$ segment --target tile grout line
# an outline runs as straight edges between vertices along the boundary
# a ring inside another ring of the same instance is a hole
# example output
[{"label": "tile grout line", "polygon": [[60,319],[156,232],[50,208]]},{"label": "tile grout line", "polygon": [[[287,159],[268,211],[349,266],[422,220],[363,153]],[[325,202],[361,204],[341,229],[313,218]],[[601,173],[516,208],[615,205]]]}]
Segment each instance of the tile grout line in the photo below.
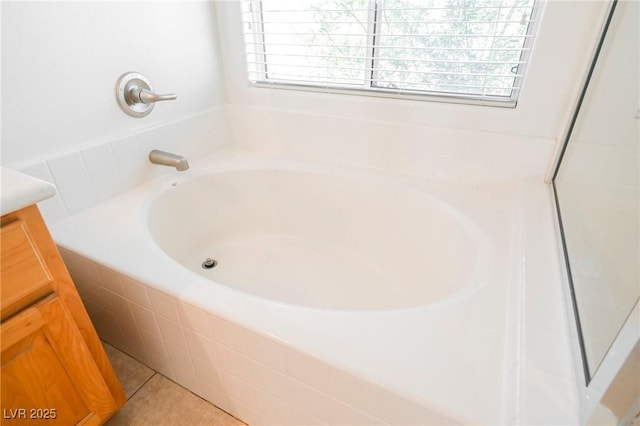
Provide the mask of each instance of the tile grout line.
[{"label": "tile grout line", "polygon": [[[140,387],[141,389],[153,376],[158,375],[164,378],[171,382],[180,387],[191,394],[195,397],[214,407],[224,413],[244,424],[248,426],[248,424],[234,415],[210,401],[201,396],[177,382],[159,372],[152,370],[155,374]],[[132,395],[132,397],[137,393],[139,389]]]},{"label": "tile grout line", "polygon": [[128,397],[125,403],[125,405],[146,385],[147,385],[150,380],[158,374],[160,374],[156,371],[154,370],[150,370],[153,371],[153,374],[132,393],[130,397]]},{"label": "tile grout line", "polygon": [[157,375],[159,375],[190,393],[197,398],[203,401],[242,423],[247,424],[242,420],[240,419],[208,400],[186,388],[168,377],[157,371],[152,369],[149,369],[154,373],[133,392],[130,397],[127,398],[125,405],[143,388]]},{"label": "tile grout line", "polygon": [[102,340],[103,346],[105,343],[109,345],[119,352],[127,356],[138,363],[152,371],[154,373],[149,378],[139,385],[137,389],[127,398],[125,403],[122,408],[130,401],[132,400],[137,393],[141,390],[157,375],[178,386],[195,397],[210,405],[220,411],[244,424],[247,424],[242,420],[208,400],[190,390],[179,383],[147,365],[147,364],[140,361],[134,357],[110,344]]}]

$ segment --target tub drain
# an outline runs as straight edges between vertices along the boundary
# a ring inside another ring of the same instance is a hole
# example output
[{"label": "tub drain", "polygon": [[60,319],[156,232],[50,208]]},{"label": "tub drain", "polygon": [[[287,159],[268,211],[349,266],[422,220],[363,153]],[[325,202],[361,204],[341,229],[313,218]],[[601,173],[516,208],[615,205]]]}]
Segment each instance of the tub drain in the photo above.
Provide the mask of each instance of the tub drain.
[{"label": "tub drain", "polygon": [[213,259],[209,258],[206,258],[202,263],[202,268],[205,269],[211,269],[217,266],[217,261]]}]

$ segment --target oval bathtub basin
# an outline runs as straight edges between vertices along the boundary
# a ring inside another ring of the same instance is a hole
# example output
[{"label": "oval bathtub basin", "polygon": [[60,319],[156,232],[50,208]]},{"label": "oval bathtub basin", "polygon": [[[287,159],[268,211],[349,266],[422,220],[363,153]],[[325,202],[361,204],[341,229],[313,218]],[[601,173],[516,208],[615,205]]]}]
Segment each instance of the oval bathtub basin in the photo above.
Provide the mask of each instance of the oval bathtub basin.
[{"label": "oval bathtub basin", "polygon": [[[447,300],[470,291],[482,284],[487,266],[480,258],[483,252],[479,230],[451,207],[415,189],[380,179],[281,169],[265,169],[222,172],[197,176],[168,188],[155,199],[149,209],[149,224],[152,236],[162,250],[180,264],[214,282],[276,302],[317,308],[352,310],[383,310],[404,308]],[[207,270],[202,263],[210,257],[215,265]]]}]

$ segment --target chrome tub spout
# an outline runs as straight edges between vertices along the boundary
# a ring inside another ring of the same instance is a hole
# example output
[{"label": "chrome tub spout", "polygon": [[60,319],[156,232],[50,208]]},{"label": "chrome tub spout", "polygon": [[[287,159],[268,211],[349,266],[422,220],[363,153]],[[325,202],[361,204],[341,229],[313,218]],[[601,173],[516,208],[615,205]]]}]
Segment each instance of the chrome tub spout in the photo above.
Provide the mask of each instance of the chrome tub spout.
[{"label": "chrome tub spout", "polygon": [[183,156],[178,155],[160,150],[154,149],[149,154],[149,161],[154,164],[175,167],[177,171],[184,171],[190,168],[187,159]]}]

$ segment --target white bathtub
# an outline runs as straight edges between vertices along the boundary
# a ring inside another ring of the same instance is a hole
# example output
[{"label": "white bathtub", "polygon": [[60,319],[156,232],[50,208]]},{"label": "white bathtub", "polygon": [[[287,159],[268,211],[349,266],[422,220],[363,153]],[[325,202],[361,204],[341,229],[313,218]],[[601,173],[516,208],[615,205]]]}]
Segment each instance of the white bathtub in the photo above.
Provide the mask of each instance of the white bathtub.
[{"label": "white bathtub", "polygon": [[[223,152],[193,163],[190,171],[167,175],[53,226],[52,231],[101,337],[250,424],[496,424],[508,422],[514,400],[507,370],[514,366],[508,303],[512,284],[518,279],[515,198],[509,186],[489,188],[440,182],[372,170],[280,159],[253,158]],[[208,257],[218,262],[214,268],[204,270],[200,264]]]},{"label": "white bathtub", "polygon": [[[422,192],[370,176],[322,171],[311,171],[299,168],[270,168],[224,171],[195,176],[184,182],[170,184],[150,205],[149,222],[151,234],[161,249],[184,267],[214,282],[276,302],[312,308],[355,310],[386,310],[420,306],[450,300],[473,291],[484,284],[493,265],[490,246],[481,230],[453,208]],[[206,270],[200,265],[207,258],[214,259],[216,266]]]}]

